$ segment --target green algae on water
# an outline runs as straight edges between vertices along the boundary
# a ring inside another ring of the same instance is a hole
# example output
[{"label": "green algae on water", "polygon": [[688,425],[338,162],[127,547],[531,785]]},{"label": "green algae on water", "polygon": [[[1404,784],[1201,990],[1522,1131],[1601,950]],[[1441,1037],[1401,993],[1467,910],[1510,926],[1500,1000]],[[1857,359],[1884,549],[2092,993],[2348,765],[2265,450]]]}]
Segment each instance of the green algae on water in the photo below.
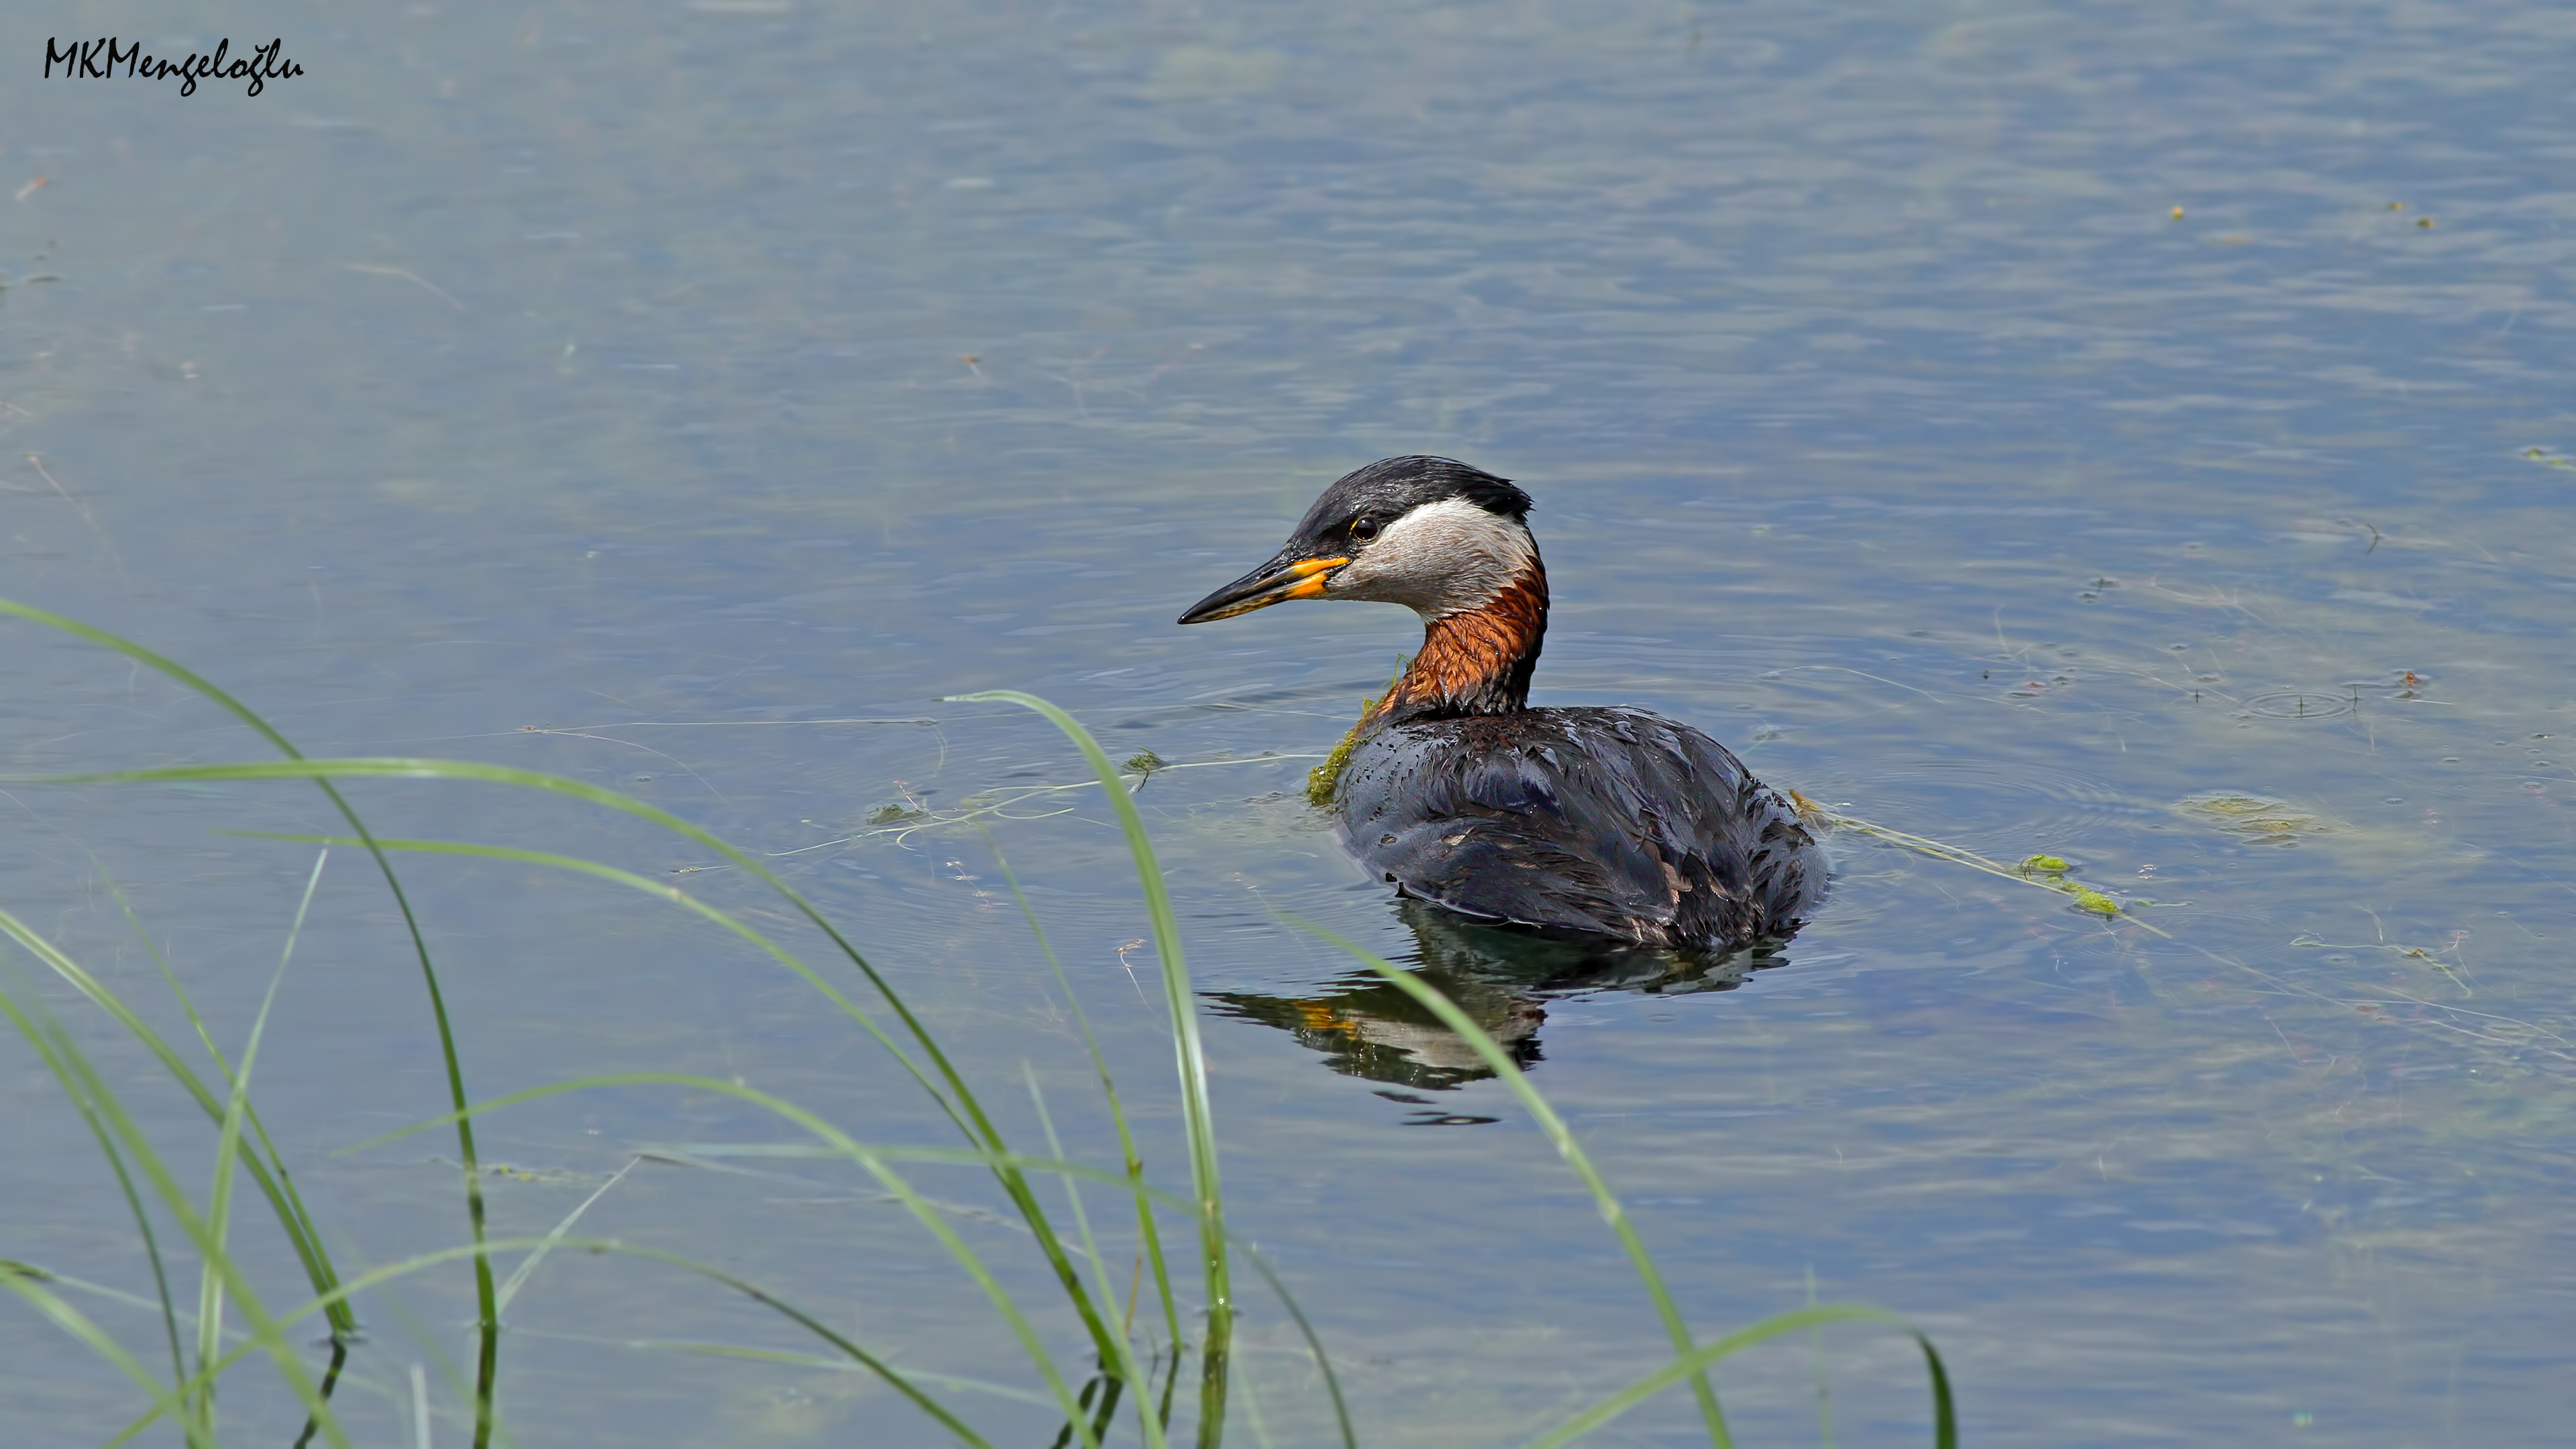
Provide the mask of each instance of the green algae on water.
[{"label": "green algae on water", "polygon": [[2108,895],[2076,882],[2067,882],[2066,889],[2078,908],[2107,918],[2119,916],[2122,912],[2121,904]]},{"label": "green algae on water", "polygon": [[2121,915],[2124,909],[2115,898],[2080,881],[2067,878],[2072,866],[2062,857],[2041,853],[2025,857],[2016,868],[2022,875],[2070,896],[2078,909],[2109,918]]},{"label": "green algae on water", "polygon": [[1333,803],[1339,779],[1364,729],[1385,702],[1391,698],[1409,661],[1400,658],[1395,673],[1391,676],[1386,691],[1378,696],[1365,698],[1358,719],[1322,763],[1309,772],[1306,794],[1309,804],[1317,808],[1329,808]]},{"label": "green algae on water", "polygon": [[1311,806],[1328,809],[1333,803],[1339,779],[1366,725],[1381,704],[1382,696],[1365,700],[1359,718],[1330,752],[1323,763],[1309,771],[1306,795]]},{"label": "green algae on water", "polygon": [[1339,777],[1359,736],[1359,725],[1355,724],[1329,754],[1323,763],[1309,771],[1306,796],[1311,806],[1328,809],[1332,804]]}]

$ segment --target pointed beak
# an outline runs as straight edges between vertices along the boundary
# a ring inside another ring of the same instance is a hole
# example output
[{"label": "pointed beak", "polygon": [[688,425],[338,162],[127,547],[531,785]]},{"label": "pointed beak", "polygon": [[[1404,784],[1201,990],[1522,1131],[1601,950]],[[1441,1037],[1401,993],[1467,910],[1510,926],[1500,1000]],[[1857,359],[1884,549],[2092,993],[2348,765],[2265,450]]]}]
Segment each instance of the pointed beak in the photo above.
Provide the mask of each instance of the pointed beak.
[{"label": "pointed beak", "polygon": [[1233,617],[1288,600],[1322,597],[1332,572],[1350,563],[1350,557],[1304,558],[1292,549],[1283,552],[1238,580],[1213,592],[1186,611],[1177,621],[1184,625]]}]

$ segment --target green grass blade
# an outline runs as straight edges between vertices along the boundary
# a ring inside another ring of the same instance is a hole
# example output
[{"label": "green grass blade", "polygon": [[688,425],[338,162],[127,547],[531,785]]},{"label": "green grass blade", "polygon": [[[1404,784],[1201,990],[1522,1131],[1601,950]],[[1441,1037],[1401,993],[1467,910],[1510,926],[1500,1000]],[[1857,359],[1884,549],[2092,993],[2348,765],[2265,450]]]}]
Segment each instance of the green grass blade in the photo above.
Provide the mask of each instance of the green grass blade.
[{"label": "green grass blade", "polygon": [[[774,1364],[837,1373],[856,1373],[867,1371],[846,1361],[846,1357],[722,1342],[678,1339],[624,1338],[520,1328],[517,1333],[588,1344]],[[1050,1411],[1056,1407],[1051,1396],[971,1377],[915,1369],[906,1376],[914,1383],[956,1389]]]},{"label": "green grass blade", "polygon": [[1286,1284],[1262,1255],[1246,1246],[1246,1255],[1279,1299],[1307,1344],[1318,1368],[1334,1411],[1343,1449],[1357,1449],[1357,1440],[1345,1399],[1322,1342]]},{"label": "green grass blade", "polygon": [[[155,1229],[120,1148],[99,1114],[56,1053],[51,1039],[33,1028],[33,1021],[11,997],[0,1001],[0,1010],[10,1016],[71,1100],[110,1164],[145,1247],[154,1282],[157,1302],[152,1304],[162,1321],[174,1384],[188,1377],[179,1331],[179,1319]],[[12,1270],[0,1264],[0,1276]],[[0,999],[8,995],[0,989]]]},{"label": "green grass blade", "polygon": [[[227,1099],[213,1092],[167,1041],[101,981],[10,914],[0,910],[0,934],[9,937],[120,1024],[148,1050],[213,1123],[221,1123]],[[317,1291],[325,1291],[337,1278],[308,1215],[283,1176],[282,1164],[267,1163],[245,1150],[242,1165],[263,1192]],[[229,1088],[229,1068],[218,1050],[214,1059]],[[335,1320],[335,1330],[354,1330],[354,1317],[344,1326]],[[257,1113],[250,1111],[250,1122],[257,1128]]]},{"label": "green grass blade", "polygon": [[[290,760],[301,760],[301,753],[260,715],[191,670],[133,641],[67,617],[1,598],[0,611],[78,637],[149,667],[209,700],[249,727]],[[404,920],[421,972],[438,1035],[452,1108],[462,1109],[468,1100],[452,1029],[433,961],[416,915],[388,857],[373,845],[367,826],[327,776],[310,777],[370,852]],[[488,1449],[491,1427],[491,1403],[497,1375],[498,1324],[496,1292],[488,1256],[474,1261],[479,1320],[480,1345],[475,1449]],[[470,1235],[479,1241],[485,1234],[485,1212],[477,1151],[469,1121],[460,1117],[456,1128]]]},{"label": "green grass blade", "polygon": [[[1338,1381],[1320,1338],[1291,1290],[1258,1251],[1228,1228],[1229,1242],[1249,1258],[1280,1299],[1314,1357],[1333,1403],[1344,1449],[1356,1449],[1356,1437]],[[1015,1155],[1010,1165],[1026,1172],[1086,1181],[1112,1188],[1123,1188],[1186,1212],[1193,1205],[1188,1197],[1148,1187],[1135,1176],[1057,1157],[1049,1158]],[[843,1155],[825,1147],[799,1143],[691,1143],[664,1149],[696,1159],[757,1158],[824,1159]],[[869,1149],[889,1161],[988,1167],[992,1165],[980,1150],[873,1144]],[[428,1122],[402,1129],[403,1136],[438,1124]]]},{"label": "green grass blade", "polygon": [[[894,1388],[972,1449],[992,1449],[989,1441],[917,1386],[924,1381],[972,1382],[941,1375],[903,1373],[787,1299],[723,1269],[667,1250],[610,1239],[563,1239],[552,1244],[555,1248],[594,1254],[636,1257],[670,1266],[719,1284],[797,1324]],[[477,1255],[534,1249],[550,1241],[543,1237],[492,1240],[414,1255],[355,1276],[328,1295],[318,1296],[280,1319],[289,1324],[328,1311],[332,1298],[344,1301],[380,1284]],[[1055,1407],[1059,1400],[996,1389],[1007,1397]],[[244,1344],[215,1366],[220,1372],[253,1348]]]},{"label": "green grass blade", "polygon": [[1954,1404],[1946,1368],[1930,1339],[1897,1314],[1863,1305],[1825,1305],[1779,1314],[1707,1344],[1697,1346],[1527,1443],[1522,1449],[1558,1449],[1602,1427],[1621,1414],[1683,1380],[1703,1374],[1709,1365],[1757,1344],[1805,1329],[1837,1322],[1865,1321],[1893,1324],[1914,1339],[1924,1355],[1933,1396],[1936,1449],[1957,1449],[1957,1433]]},{"label": "green grass blade", "polygon": [[[16,1270],[31,1273],[40,1281],[131,1310],[157,1315],[159,1306],[155,1299],[82,1278],[14,1260],[0,1259],[0,1271]],[[180,1321],[193,1326],[192,1320],[181,1314]]]},{"label": "green grass blade", "polygon": [[[1334,1408],[1344,1449],[1356,1449],[1356,1436],[1338,1380],[1320,1338],[1296,1298],[1266,1259],[1229,1227],[1230,1245],[1244,1253],[1276,1294],[1314,1356]],[[1132,1175],[1062,1158],[1013,1154],[1008,1164],[1024,1172],[1090,1182],[1109,1188],[1144,1192],[1163,1204],[1186,1212],[1192,1205],[1188,1196],[1142,1186]],[[693,1143],[639,1148],[641,1152],[666,1152],[693,1160],[738,1158],[820,1160],[844,1160],[847,1154],[829,1146],[803,1143]],[[988,1168],[995,1165],[983,1149],[871,1143],[866,1150],[887,1161]],[[444,1125],[434,1121],[412,1125],[345,1150],[355,1151]],[[1149,1378],[1140,1371],[1136,1382]]]},{"label": "green grass blade", "polygon": [[[755,945],[815,989],[878,1042],[971,1140],[975,1134],[937,1084],[870,1015],[792,952],[736,916],[666,882],[590,859],[537,850],[466,842],[379,837],[376,843],[387,851],[461,856],[536,865],[586,875],[617,884],[690,911]],[[348,838],[277,832],[236,832],[244,837],[331,846],[352,843]]]},{"label": "green grass blade", "polygon": [[[224,1297],[240,1308],[251,1342],[242,1351],[266,1352],[289,1388],[323,1427],[337,1449],[347,1449],[347,1441],[305,1372],[296,1348],[284,1338],[276,1320],[268,1314],[241,1269],[207,1231],[207,1223],[100,1073],[60,1024],[36,1018],[5,993],[0,993],[0,1009],[26,1037],[44,1036],[51,1046],[47,1058],[67,1092],[92,1104],[167,1211],[188,1236],[199,1255],[222,1276]],[[181,1386],[179,1401],[184,1406],[197,1383],[211,1381],[213,1374],[204,1370]],[[25,929],[2,910],[0,922]]]},{"label": "green grass blade", "polygon": [[[945,1375],[900,1372],[805,1311],[769,1291],[724,1270],[669,1251],[607,1239],[565,1239],[553,1246],[591,1254],[632,1256],[672,1266],[725,1286],[799,1325],[839,1350],[843,1356],[889,1383],[973,1449],[991,1449],[990,1442],[914,1386],[920,1383],[943,1382],[974,1388],[1046,1407],[1055,1407],[1055,1399]],[[280,1322],[289,1325],[316,1314],[327,1315],[333,1301],[346,1302],[358,1293],[405,1276],[474,1256],[537,1248],[549,1242],[546,1238],[490,1239],[485,1244],[460,1246],[416,1255],[368,1271],[284,1315]],[[214,1366],[215,1373],[227,1370],[257,1347],[242,1343]],[[157,1419],[158,1413],[132,1424],[118,1436],[117,1443],[129,1440]],[[616,1340],[644,1347],[661,1346],[651,1340]]]},{"label": "green grass blade", "polygon": [[[228,1251],[235,1164],[241,1150],[250,1079],[264,1031],[329,857],[328,847],[318,853],[280,955],[281,959],[256,1014],[238,1067],[231,1072],[231,1093],[219,1131],[213,1171],[205,1208],[206,1236],[220,1250]],[[220,1356],[224,1284],[211,1259],[201,1274],[196,1357],[201,1366]],[[202,1390],[200,1407],[210,1425],[213,1420],[213,1383],[209,1379]]]},{"label": "green grass blade", "polygon": [[[380,838],[374,843],[384,850],[459,855],[546,866],[609,881],[674,904],[722,926],[764,950],[829,999],[887,1049],[969,1140],[984,1145],[989,1162],[1009,1163],[1013,1156],[966,1086],[903,1003],[863,960],[862,968],[928,1053],[958,1097],[953,1101],[880,1025],[794,954],[738,918],[667,883],[599,862],[548,852],[462,842]],[[1109,1333],[1108,1319],[1098,1312],[1025,1182],[1015,1176],[1017,1169],[1005,1165],[994,1170],[1049,1256],[1062,1288],[1071,1296],[1104,1361],[1115,1361],[1123,1336]],[[245,836],[331,845],[345,842],[336,837],[264,832],[242,832]],[[703,838],[730,852],[734,847],[674,820],[673,825],[693,839]],[[776,889],[803,904],[783,882],[772,881]],[[473,778],[487,778],[479,767],[461,766]],[[445,765],[456,762],[404,762]],[[612,792],[597,792],[621,800]]]},{"label": "green grass blade", "polygon": [[[567,1239],[555,1245],[561,1249],[639,1258],[676,1268],[727,1288],[798,1325],[892,1387],[971,1449],[992,1449],[990,1442],[918,1385],[916,1376],[906,1375],[810,1313],[774,1293],[722,1268],[667,1250],[610,1239]],[[348,1295],[386,1281],[476,1253],[533,1248],[543,1239],[503,1240],[478,1247],[470,1245],[423,1254],[372,1270],[338,1292]],[[319,1300],[301,1307],[293,1317],[302,1317],[324,1310]]]},{"label": "green grass blade", "polygon": [[[1356,1436],[1336,1376],[1320,1338],[1295,1297],[1265,1258],[1229,1227],[1229,1243],[1244,1253],[1274,1290],[1313,1354],[1332,1400],[1345,1449],[1356,1449]],[[1010,1164],[1025,1172],[1059,1176],[1138,1192],[1186,1213],[1192,1205],[1189,1197],[1145,1186],[1131,1175],[1065,1159],[1016,1155]],[[843,1154],[821,1146],[801,1143],[719,1144],[684,1144],[666,1149],[696,1159],[756,1158],[837,1159]],[[891,1161],[971,1167],[992,1165],[980,1150],[871,1143],[869,1150]],[[394,1137],[428,1129],[439,1124],[425,1123],[403,1129]]]},{"label": "green grass blade", "polygon": [[[1431,985],[1313,922],[1287,917],[1294,924],[1339,947],[1422,1006],[1474,1050],[1535,1121],[1591,1193],[1604,1220],[1613,1228],[1652,1300],[1677,1353],[1687,1358],[1694,1348],[1693,1335],[1623,1207],[1566,1124],[1527,1079],[1516,1061],[1484,1030]],[[1712,1386],[1703,1371],[1691,1374],[1692,1386],[1713,1444],[1723,1449],[1732,1444]]]},{"label": "green grass blade", "polygon": [[[296,1188],[290,1172],[255,1109],[248,1109],[247,1125],[259,1144],[260,1159],[245,1158],[245,1165],[269,1203],[316,1292],[326,1291],[336,1280],[336,1272],[321,1241],[319,1230]],[[165,954],[160,949],[113,877],[102,869],[99,877],[165,981],[219,1073],[229,1081],[230,1066]],[[342,1303],[331,1321],[335,1338],[353,1335],[357,1327],[352,1307]],[[189,1078],[182,1085],[193,1088],[211,1117],[220,1117],[211,1095]]]},{"label": "green grass blade", "polygon": [[509,1304],[549,1253],[554,1250],[587,1211],[629,1175],[642,1158],[631,1159],[556,1224],[503,1283],[499,1291],[500,1306],[505,1313]]},{"label": "green grass blade", "polygon": [[[1047,961],[1082,1036],[1119,1139],[1130,1181],[1139,1186],[1143,1184],[1143,1160],[1108,1066],[1106,1056],[1071,981],[1007,859],[987,830],[984,837]],[[1149,1196],[1136,1195],[1140,1241],[1149,1260],[1170,1341],[1177,1343],[1181,1336],[1179,1316],[1159,1231]],[[1141,1391],[1136,1402],[1140,1416],[1150,1417]],[[1160,1425],[1148,1432],[1149,1442],[1160,1439]],[[1128,1325],[1132,1329],[1132,1302]]]},{"label": "green grass blade", "polygon": [[[1084,1253],[1104,1285],[1110,1280],[1075,1180],[1068,1179],[1064,1182],[1068,1208]],[[1065,1155],[1033,1066],[1023,1061],[1023,1077],[1051,1155],[1060,1158]]]},{"label": "green grass blade", "polygon": [[[726,1096],[761,1108],[804,1130],[836,1156],[859,1165],[912,1214],[983,1291],[1050,1388],[1069,1420],[1080,1419],[1078,1402],[1030,1320],[973,1248],[949,1225],[937,1206],[922,1196],[893,1166],[894,1155],[854,1139],[815,1113],[782,1098],[735,1082],[687,1074],[639,1072],[603,1074],[527,1088],[468,1108],[480,1115],[515,1105],[574,1092],[626,1086],[671,1086]],[[353,1151],[447,1124],[434,1118],[360,1144]],[[1087,1431],[1082,1438],[1088,1449],[1099,1449]],[[1025,1183],[1025,1175],[1013,1165],[1011,1173]]]},{"label": "green grass blade", "polygon": [[1202,1261],[1209,1321],[1202,1353],[1200,1449],[1216,1449],[1222,1434],[1233,1309],[1213,1118],[1195,997],[1190,986],[1174,911],[1159,865],[1140,816],[1106,752],[1079,722],[1054,704],[1020,691],[998,690],[952,697],[960,702],[1007,702],[1025,707],[1048,719],[1082,751],[1116,812],[1132,856],[1149,915],[1171,1019],[1201,1235]]},{"label": "green grass blade", "polygon": [[[1114,1281],[1102,1257],[1079,1192],[1079,1178],[1063,1178],[1070,1213],[1098,1281],[1105,1287]],[[1065,1155],[1033,1069],[1024,1063],[1023,1068],[1032,1102],[1052,1156],[1061,1159]],[[1140,1383],[1141,1368],[1134,1356],[1131,1342],[1123,1331],[1119,1337],[1120,1353],[1114,1361],[1104,1361],[1100,1367],[1125,1383]],[[1164,1449],[1160,1426],[1150,1422],[1150,1415],[1142,1429],[1148,1449]],[[1104,1418],[1094,1420],[1091,1433],[1095,1438],[1105,1430]]]},{"label": "green grass blade", "polygon": [[195,1425],[171,1387],[164,1386],[103,1329],[67,1301],[32,1276],[13,1267],[0,1267],[0,1287],[7,1287],[68,1336],[83,1344],[150,1395],[161,1412],[177,1420],[186,1430],[187,1442],[196,1449],[212,1449],[213,1441]]},{"label": "green grass blade", "polygon": [[[300,759],[11,778],[21,784],[131,783],[220,780],[386,778],[477,780],[564,795],[630,814],[705,846],[769,886],[864,975],[901,1022],[966,1117],[968,1133],[1002,1153],[1008,1146],[957,1067],[897,991],[826,915],[757,858],[705,830],[635,798],[563,776],[470,762],[401,758]],[[1116,1356],[1116,1334],[1097,1313],[1072,1264],[1070,1253],[1026,1182],[1005,1175],[1002,1184],[1016,1211],[1028,1222],[1061,1285],[1104,1359]],[[387,858],[372,835],[359,827],[360,840],[380,859]],[[478,1279],[490,1272],[488,1261],[477,1264]]]}]

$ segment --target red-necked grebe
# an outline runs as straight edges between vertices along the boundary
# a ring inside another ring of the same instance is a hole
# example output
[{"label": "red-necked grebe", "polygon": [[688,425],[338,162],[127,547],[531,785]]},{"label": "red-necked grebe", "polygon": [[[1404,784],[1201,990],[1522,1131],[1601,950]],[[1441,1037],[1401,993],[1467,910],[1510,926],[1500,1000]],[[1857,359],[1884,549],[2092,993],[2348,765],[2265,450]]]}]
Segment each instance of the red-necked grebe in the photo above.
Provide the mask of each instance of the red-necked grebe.
[{"label": "red-necked grebe", "polygon": [[1345,476],[1320,495],[1276,557],[1192,606],[1180,624],[1222,619],[1297,598],[1379,601],[1411,606],[1426,624],[1423,644],[1386,697],[1363,718],[1333,793],[1345,843],[1398,890],[1474,919],[1612,937],[1641,946],[1721,950],[1794,932],[1824,897],[1827,869],[1823,852],[1789,800],[1754,779],[1728,750],[1694,728],[1642,710],[1617,707],[1530,708],[1525,701],[1549,614],[1546,575],[1525,519],[1533,500],[1510,482],[1449,459],[1415,456],[1386,459]]}]

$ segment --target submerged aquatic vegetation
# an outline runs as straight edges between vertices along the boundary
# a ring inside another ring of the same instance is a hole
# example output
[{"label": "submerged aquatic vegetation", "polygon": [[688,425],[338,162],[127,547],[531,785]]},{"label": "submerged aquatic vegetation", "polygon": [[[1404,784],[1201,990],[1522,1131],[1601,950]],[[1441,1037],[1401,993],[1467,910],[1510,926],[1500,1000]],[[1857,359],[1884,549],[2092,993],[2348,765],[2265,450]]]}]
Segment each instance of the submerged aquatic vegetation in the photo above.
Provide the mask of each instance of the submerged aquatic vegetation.
[{"label": "submerged aquatic vegetation", "polygon": [[[1275,1273],[1227,1230],[1197,1010],[1163,873],[1121,776],[1087,730],[1051,703],[1007,691],[967,697],[1020,704],[1045,716],[1078,746],[1119,816],[1149,916],[1183,1100],[1189,1192],[1152,1185],[1104,1057],[1073,1000],[1123,1154],[1114,1168],[1065,1160],[1043,1098],[1044,1156],[1011,1145],[952,1053],[837,925],[756,856],[647,802],[565,776],[464,761],[405,758],[308,759],[232,697],[139,645],[57,616],[0,601],[0,609],[113,649],[205,694],[273,742],[286,759],[33,777],[25,785],[305,780],[326,790],[352,833],[333,837],[261,835],[320,847],[286,944],[289,953],[331,849],[365,848],[401,902],[393,854],[436,854],[564,872],[644,894],[726,931],[795,974],[896,1061],[963,1138],[962,1146],[889,1145],[742,1082],[663,1072],[596,1074],[475,1103],[467,1098],[427,950],[421,949],[454,1109],[403,1131],[452,1130],[464,1159],[470,1240],[343,1279],[321,1249],[322,1233],[252,1106],[251,1082],[269,1012],[264,1005],[236,1062],[219,1048],[164,961],[163,970],[214,1069],[210,1084],[117,993],[20,919],[0,910],[0,933],[124,1027],[203,1108],[215,1127],[216,1178],[202,1199],[181,1186],[167,1149],[127,1112],[113,1074],[25,988],[0,977],[0,1008],[91,1128],[117,1179],[153,1277],[167,1368],[149,1367],[75,1300],[147,1301],[13,1259],[0,1264],[0,1287],[117,1369],[147,1404],[110,1442],[123,1443],[168,1420],[192,1449],[218,1444],[216,1386],[247,1357],[264,1357],[309,1418],[302,1441],[351,1442],[332,1401],[355,1337],[355,1294],[455,1263],[471,1265],[478,1297],[478,1367],[469,1404],[479,1449],[500,1427],[498,1316],[549,1253],[571,1250],[633,1258],[690,1273],[761,1306],[815,1339],[820,1357],[746,1346],[679,1344],[690,1351],[860,1369],[886,1384],[961,1444],[992,1443],[947,1396],[965,1382],[911,1372],[775,1291],[678,1252],[570,1234],[580,1217],[625,1175],[614,1174],[544,1236],[495,1240],[485,1235],[471,1125],[483,1116],[547,1097],[613,1088],[655,1087],[734,1100],[799,1131],[804,1143],[692,1146],[692,1155],[808,1156],[855,1166],[905,1208],[980,1290],[1063,1419],[1057,1445],[1099,1449],[1125,1421],[1143,1449],[1166,1449],[1187,1407],[1199,1449],[1217,1449],[1226,1426],[1237,1250],[1256,1268],[1307,1342],[1346,1449],[1359,1442],[1323,1348]],[[559,795],[649,822],[714,854],[767,889],[867,985],[894,1022],[885,1024],[753,917],[614,864],[523,847],[382,837],[371,832],[332,784],[362,777],[480,782]],[[1936,1445],[1957,1443],[1947,1372],[1929,1339],[1882,1309],[1813,1305],[1708,1341],[1689,1328],[1618,1199],[1501,1045],[1422,979],[1361,956],[1492,1064],[1592,1193],[1644,1282],[1673,1344],[1674,1357],[1536,1438],[1536,1446],[1564,1445],[1669,1388],[1689,1382],[1715,1447],[1730,1443],[1706,1369],[1753,1344],[1833,1322],[1889,1322],[1915,1338],[1927,1365]],[[989,1260],[912,1181],[911,1167],[980,1168],[999,1187],[1081,1328],[1088,1367],[1069,1365]],[[234,1172],[251,1177],[298,1254],[313,1293],[295,1308],[273,1309],[232,1243]],[[1082,1185],[1108,1189],[1130,1207],[1161,1320],[1139,1329],[1083,1208]],[[1200,1304],[1185,1315],[1161,1238],[1167,1212],[1195,1228]],[[155,1208],[201,1265],[193,1311],[173,1289]],[[330,1363],[317,1383],[299,1325],[318,1315],[332,1324]],[[1045,1176],[1063,1182],[1076,1231],[1068,1237],[1032,1189]],[[407,1395],[420,1425],[428,1423],[427,1384],[415,1367]],[[526,1254],[505,1284],[494,1282],[494,1257]]]},{"label": "submerged aquatic vegetation", "polygon": [[2305,811],[2275,798],[2237,791],[2211,791],[2189,796],[2175,803],[2177,809],[2206,823],[2213,824],[2243,839],[2268,844],[2291,845],[2304,836],[2329,834],[2337,828],[2336,823],[2321,815]]}]

